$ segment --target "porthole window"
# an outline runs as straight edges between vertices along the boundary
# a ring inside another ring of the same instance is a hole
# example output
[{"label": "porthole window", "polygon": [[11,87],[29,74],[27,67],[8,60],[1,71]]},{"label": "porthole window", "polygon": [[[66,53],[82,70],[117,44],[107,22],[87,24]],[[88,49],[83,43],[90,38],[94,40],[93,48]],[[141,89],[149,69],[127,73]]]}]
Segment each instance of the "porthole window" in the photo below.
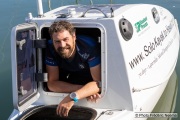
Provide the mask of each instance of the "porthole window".
[{"label": "porthole window", "polygon": [[131,39],[133,34],[133,28],[131,23],[127,20],[123,18],[119,21],[119,26],[120,32],[123,38],[127,41]]}]

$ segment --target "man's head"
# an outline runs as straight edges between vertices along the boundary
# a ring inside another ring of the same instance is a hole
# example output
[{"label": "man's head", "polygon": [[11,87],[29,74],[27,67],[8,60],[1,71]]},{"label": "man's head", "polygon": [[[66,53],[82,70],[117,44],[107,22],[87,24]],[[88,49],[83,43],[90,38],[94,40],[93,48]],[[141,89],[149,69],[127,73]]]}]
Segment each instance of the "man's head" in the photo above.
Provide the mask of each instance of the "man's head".
[{"label": "man's head", "polygon": [[70,23],[66,21],[59,21],[55,22],[50,26],[49,31],[51,38],[52,38],[54,47],[57,53],[63,58],[68,58],[72,57],[73,54],[75,49],[75,41],[76,39],[74,26]]}]

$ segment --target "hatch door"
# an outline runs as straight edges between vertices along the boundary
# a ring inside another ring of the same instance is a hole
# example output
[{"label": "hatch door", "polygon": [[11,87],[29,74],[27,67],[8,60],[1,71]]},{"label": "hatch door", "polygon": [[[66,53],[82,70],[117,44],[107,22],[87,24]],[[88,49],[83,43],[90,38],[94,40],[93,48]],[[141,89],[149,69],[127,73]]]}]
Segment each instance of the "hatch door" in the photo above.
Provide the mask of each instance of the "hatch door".
[{"label": "hatch door", "polygon": [[21,24],[14,27],[13,28],[11,32],[11,49],[12,77],[13,100],[14,107],[18,110],[21,111],[23,111],[33,103],[39,98],[39,94],[37,90],[37,82],[35,81],[36,63],[36,50],[37,49],[33,48],[33,40],[37,39],[38,37],[38,29],[36,24],[34,23],[24,23],[26,24]]}]

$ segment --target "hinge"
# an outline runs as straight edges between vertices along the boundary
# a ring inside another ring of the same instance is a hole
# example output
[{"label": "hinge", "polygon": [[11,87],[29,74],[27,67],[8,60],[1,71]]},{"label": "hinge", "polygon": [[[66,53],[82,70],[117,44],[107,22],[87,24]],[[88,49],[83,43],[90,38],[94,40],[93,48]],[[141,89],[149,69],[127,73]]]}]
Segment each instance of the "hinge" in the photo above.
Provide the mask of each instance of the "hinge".
[{"label": "hinge", "polygon": [[39,82],[47,82],[48,80],[48,73],[35,73],[35,80]]}]

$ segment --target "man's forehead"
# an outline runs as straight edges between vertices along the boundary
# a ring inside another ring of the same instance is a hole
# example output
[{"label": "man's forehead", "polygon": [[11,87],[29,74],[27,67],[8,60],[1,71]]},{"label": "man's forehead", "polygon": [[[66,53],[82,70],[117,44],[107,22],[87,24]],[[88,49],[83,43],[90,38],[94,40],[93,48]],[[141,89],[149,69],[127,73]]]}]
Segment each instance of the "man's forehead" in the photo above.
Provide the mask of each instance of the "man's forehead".
[{"label": "man's forehead", "polygon": [[52,34],[70,34],[70,32],[66,30],[63,30],[55,32]]},{"label": "man's forehead", "polygon": [[52,36],[57,37],[71,36],[69,35],[71,34],[67,31],[61,31],[57,32],[54,32]]}]

